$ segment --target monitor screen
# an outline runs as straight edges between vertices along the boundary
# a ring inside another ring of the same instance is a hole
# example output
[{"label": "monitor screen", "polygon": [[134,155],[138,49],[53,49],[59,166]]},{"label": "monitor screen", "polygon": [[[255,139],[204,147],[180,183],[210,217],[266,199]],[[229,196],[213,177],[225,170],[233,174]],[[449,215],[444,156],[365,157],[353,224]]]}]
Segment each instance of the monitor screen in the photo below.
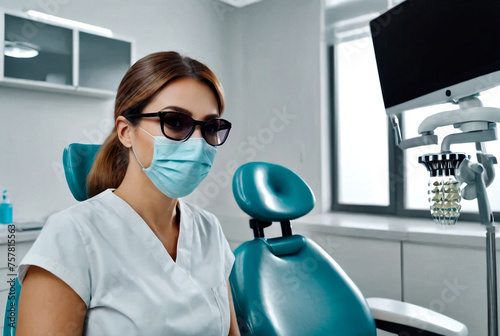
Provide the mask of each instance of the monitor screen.
[{"label": "monitor screen", "polygon": [[500,84],[500,0],[407,0],[370,22],[370,26],[384,102],[387,114],[399,113],[405,110],[459,99],[479,92]]}]

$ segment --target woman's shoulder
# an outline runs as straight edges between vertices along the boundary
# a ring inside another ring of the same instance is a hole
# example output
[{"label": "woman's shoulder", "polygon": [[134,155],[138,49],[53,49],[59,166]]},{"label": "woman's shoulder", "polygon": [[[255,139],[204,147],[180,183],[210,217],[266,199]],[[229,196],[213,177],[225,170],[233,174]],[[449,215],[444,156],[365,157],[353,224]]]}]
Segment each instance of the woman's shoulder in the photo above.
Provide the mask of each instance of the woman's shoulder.
[{"label": "woman's shoulder", "polygon": [[82,223],[86,223],[98,214],[102,209],[104,203],[106,203],[108,198],[112,195],[112,191],[109,189],[97,195],[84,201],[82,201],[70,207],[55,213],[48,217],[47,224],[56,225],[59,223],[66,226],[71,223],[77,225]]}]

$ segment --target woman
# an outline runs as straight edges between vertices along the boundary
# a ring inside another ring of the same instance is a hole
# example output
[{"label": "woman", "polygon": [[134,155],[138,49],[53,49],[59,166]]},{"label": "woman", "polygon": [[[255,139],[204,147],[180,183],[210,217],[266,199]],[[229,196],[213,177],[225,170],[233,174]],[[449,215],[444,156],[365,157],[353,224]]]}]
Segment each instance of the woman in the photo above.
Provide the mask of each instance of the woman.
[{"label": "woman", "polygon": [[219,145],[226,140],[231,124],[219,118],[224,108],[224,98],[222,86],[212,71],[200,62],[173,52],[160,52],[142,58],[129,69],[119,86],[115,107],[115,128],[100,149],[88,178],[87,185],[91,198],[50,217],[33,246],[21,263],[18,276],[22,289],[20,297],[17,335],[228,335],[239,335],[228,279],[234,258],[217,219],[211,214],[178,198],[190,194],[208,173]]}]

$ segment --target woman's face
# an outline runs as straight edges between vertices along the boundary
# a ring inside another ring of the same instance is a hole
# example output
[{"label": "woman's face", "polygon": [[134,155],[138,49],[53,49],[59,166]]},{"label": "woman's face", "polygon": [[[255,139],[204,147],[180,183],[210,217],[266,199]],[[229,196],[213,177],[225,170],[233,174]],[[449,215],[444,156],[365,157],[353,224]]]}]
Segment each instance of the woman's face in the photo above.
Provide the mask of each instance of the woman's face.
[{"label": "woman's face", "polygon": [[[218,108],[218,103],[215,95],[208,85],[191,78],[182,78],[174,81],[169,84],[159,92],[153,101],[145,107],[142,113],[152,113],[162,111],[174,111],[184,113],[196,120],[207,120],[212,118],[219,117]],[[152,161],[154,146],[154,139],[145,132],[138,128],[141,127],[153,136],[164,136],[162,132],[159,117],[141,118],[133,133],[133,145],[138,158],[145,168],[149,167]],[[201,138],[202,136],[199,124],[198,124],[190,138]]]}]

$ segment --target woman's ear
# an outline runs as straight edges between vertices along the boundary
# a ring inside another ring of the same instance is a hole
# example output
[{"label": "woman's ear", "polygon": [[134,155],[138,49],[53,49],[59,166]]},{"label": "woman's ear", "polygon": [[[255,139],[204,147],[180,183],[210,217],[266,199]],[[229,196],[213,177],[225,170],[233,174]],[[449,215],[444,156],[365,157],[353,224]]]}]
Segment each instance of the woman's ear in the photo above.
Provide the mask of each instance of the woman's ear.
[{"label": "woman's ear", "polygon": [[118,137],[120,141],[125,147],[130,148],[132,147],[132,142],[131,137],[133,132],[133,128],[132,126],[126,118],[122,116],[119,116],[116,120],[115,125],[117,132]]}]

